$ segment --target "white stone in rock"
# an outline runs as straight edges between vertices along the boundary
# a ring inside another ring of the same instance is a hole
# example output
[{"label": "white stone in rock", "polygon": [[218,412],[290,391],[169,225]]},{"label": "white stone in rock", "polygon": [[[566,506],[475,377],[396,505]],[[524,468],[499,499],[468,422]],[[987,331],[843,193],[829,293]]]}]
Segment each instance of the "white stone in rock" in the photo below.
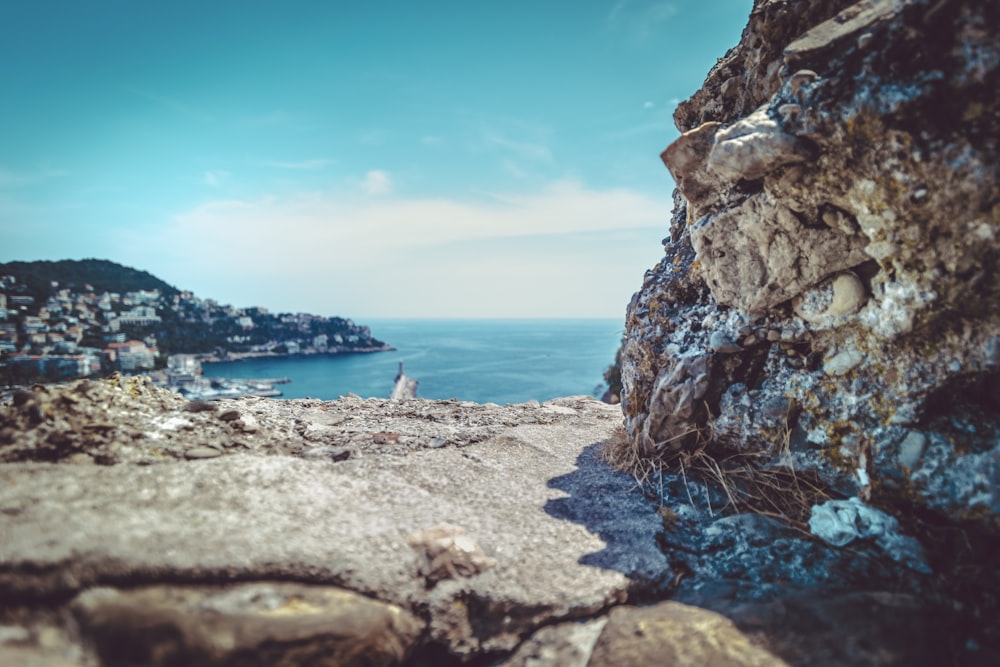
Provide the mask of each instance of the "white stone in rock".
[{"label": "white stone in rock", "polygon": [[858,539],[873,539],[878,547],[894,560],[919,571],[930,572],[918,542],[913,538],[900,534],[898,521],[893,517],[866,504],[857,497],[853,497],[847,500],[832,500],[812,507],[809,523],[810,532],[832,546],[843,547]]},{"label": "white stone in rock", "polygon": [[927,437],[919,431],[911,431],[900,444],[898,460],[900,464],[911,470],[915,468],[923,456],[927,446]]},{"label": "white stone in rock", "polygon": [[794,313],[814,326],[831,326],[840,322],[842,318],[858,311],[868,298],[863,281],[853,272],[842,272],[830,280],[825,281],[816,287],[809,290],[794,302]]},{"label": "white stone in rock", "polygon": [[722,354],[728,354],[742,351],[742,347],[734,342],[725,332],[717,330],[712,332],[709,338],[709,347],[715,352]]},{"label": "white stone in rock", "polygon": [[691,227],[691,241],[702,267],[706,282],[718,303],[735,307],[752,314],[765,311],[800,294],[832,274],[859,264],[868,259],[860,239],[831,230],[806,228],[789,208],[765,192],[749,198],[738,206],[719,214],[705,216]]},{"label": "white stone in rock", "polygon": [[861,352],[855,349],[848,349],[839,352],[828,358],[824,363],[823,370],[827,375],[836,376],[841,376],[860,365],[864,358]]},{"label": "white stone in rock", "polygon": [[743,119],[715,134],[715,142],[708,156],[708,165],[711,170],[730,183],[734,183],[742,179],[756,180],[783,165],[803,161],[807,158],[807,152],[803,150],[795,136],[785,132],[777,121],[771,118],[765,105]]}]

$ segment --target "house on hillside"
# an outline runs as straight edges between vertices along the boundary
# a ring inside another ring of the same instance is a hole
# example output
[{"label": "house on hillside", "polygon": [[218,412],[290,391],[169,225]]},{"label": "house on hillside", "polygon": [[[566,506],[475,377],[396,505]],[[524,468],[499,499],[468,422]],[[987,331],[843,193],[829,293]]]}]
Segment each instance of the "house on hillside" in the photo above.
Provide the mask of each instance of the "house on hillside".
[{"label": "house on hillside", "polygon": [[103,353],[110,366],[122,371],[129,372],[153,369],[157,352],[156,348],[150,348],[142,341],[131,340],[123,343],[110,343]]}]

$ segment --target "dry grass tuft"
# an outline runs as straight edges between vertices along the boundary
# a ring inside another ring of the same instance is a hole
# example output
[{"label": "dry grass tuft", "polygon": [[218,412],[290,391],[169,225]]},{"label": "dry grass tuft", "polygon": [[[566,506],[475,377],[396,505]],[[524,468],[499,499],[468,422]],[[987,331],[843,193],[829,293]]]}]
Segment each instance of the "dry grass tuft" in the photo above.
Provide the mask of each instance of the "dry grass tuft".
[{"label": "dry grass tuft", "polygon": [[706,497],[700,493],[691,494],[689,486],[694,481],[722,490],[727,500],[724,507],[707,507],[710,514],[751,512],[774,518],[808,535],[808,521],[812,506],[830,499],[832,495],[815,475],[796,472],[789,450],[790,430],[786,428],[781,437],[779,460],[786,462],[779,467],[761,468],[759,455],[727,452],[715,445],[714,433],[708,428],[698,432],[693,447],[673,454],[671,459],[643,457],[629,440],[622,426],[604,444],[600,457],[613,468],[631,474],[642,488],[653,491],[653,483],[661,471],[672,469],[680,473],[692,505],[695,497]]},{"label": "dry grass tuft", "polygon": [[655,473],[660,469],[659,462],[641,455],[636,447],[629,441],[623,425],[619,425],[614,431],[609,439],[604,442],[599,455],[600,459],[608,464],[614,470],[631,474],[640,486],[647,487]]}]

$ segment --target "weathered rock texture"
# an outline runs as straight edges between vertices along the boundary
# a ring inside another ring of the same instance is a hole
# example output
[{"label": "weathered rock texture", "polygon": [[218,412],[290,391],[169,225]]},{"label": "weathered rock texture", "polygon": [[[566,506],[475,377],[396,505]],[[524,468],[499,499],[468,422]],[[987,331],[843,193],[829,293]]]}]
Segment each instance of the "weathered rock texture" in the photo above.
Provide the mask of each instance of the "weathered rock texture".
[{"label": "weathered rock texture", "polygon": [[[829,498],[857,496],[894,514],[925,543],[931,569],[940,574],[978,562],[984,597],[995,604],[1000,576],[983,554],[996,548],[1000,513],[1000,164],[1000,2],[965,0],[810,0],[757,0],[741,41],[710,72],[703,88],[674,113],[681,135],[662,155],[678,186],[667,252],[629,304],[623,358],[623,406],[629,440],[636,452],[688,469],[709,454],[716,460],[810,479]],[[964,547],[952,540],[960,531],[970,538]]]},{"label": "weathered rock texture", "polygon": [[[877,597],[857,602],[843,596],[862,582],[879,590],[901,588],[900,568],[872,548],[841,552],[764,516],[723,516],[720,493],[695,482],[664,481],[664,492],[689,504],[674,502],[668,512],[628,474],[616,473],[601,458],[604,441],[621,440],[620,409],[585,397],[503,406],[441,401],[344,398],[333,402],[245,399],[212,405],[186,401],[139,378],[116,378],[17,392],[0,417],[0,664],[97,665],[450,665],[464,663],[546,666],[647,663],[650,655],[671,650],[682,664],[781,664],[772,647],[806,665],[842,644],[837,613],[854,620],[853,642],[873,648],[827,665],[939,664],[951,654],[918,644],[909,629],[914,619],[948,610],[933,601],[912,603],[914,612],[896,624],[896,608]],[[789,628],[775,602],[791,593],[831,605],[836,613]],[[678,600],[649,610],[623,605],[659,601],[672,595]],[[967,635],[943,630],[939,648]],[[689,605],[738,616],[735,627],[719,615]],[[626,640],[645,628],[651,630],[638,645]],[[888,640],[864,629],[894,630]]]}]

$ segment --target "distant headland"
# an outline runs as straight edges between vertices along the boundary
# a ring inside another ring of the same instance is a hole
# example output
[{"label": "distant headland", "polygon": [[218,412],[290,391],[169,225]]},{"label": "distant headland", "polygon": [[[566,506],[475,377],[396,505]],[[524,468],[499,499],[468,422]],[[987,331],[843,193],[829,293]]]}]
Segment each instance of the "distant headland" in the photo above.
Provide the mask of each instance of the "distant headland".
[{"label": "distant headland", "polygon": [[99,259],[0,263],[0,381],[10,385],[40,381],[56,381],[120,371],[125,373],[159,371],[166,374],[182,369],[194,369],[202,362],[230,361],[253,357],[381,352],[394,349],[371,335],[370,329],[345,318],[304,313],[271,313],[263,307],[238,308],[180,290],[147,272]]}]

